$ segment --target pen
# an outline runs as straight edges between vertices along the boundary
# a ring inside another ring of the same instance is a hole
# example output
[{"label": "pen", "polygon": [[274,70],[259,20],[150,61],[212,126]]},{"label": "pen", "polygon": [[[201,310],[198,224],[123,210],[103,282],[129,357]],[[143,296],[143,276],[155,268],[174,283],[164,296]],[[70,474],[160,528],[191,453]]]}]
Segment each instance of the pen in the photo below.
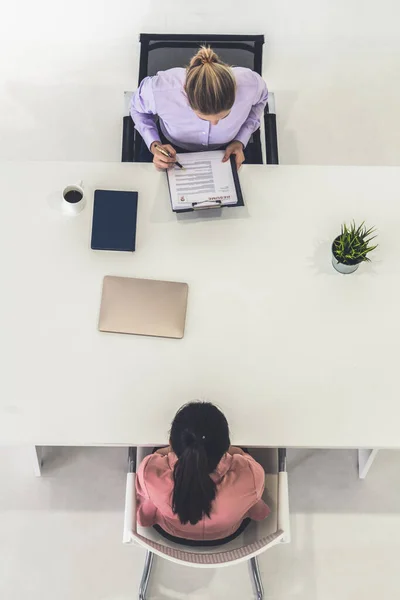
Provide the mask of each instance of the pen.
[{"label": "pen", "polygon": [[[174,158],[173,157],[170,152],[166,151],[165,149],[160,147],[159,145],[155,144],[155,148],[165,156],[166,156],[170,158]],[[177,161],[174,163],[181,169],[185,168]]]}]

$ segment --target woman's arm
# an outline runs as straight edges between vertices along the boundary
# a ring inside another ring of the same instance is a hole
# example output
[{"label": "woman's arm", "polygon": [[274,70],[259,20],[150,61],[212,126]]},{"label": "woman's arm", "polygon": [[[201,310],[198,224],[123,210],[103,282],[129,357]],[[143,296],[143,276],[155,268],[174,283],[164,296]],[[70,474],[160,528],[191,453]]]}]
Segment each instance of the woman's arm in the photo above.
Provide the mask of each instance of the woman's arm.
[{"label": "woman's arm", "polygon": [[131,100],[130,113],[136,128],[144,140],[150,150],[152,143],[157,142],[161,143],[159,140],[159,135],[156,123],[156,119],[157,115],[152,86],[152,77],[146,77],[141,83],[139,87],[133,95]]},{"label": "woman's arm", "polygon": [[[130,109],[130,113],[135,125],[135,127],[154,156],[153,162],[158,169],[164,170],[173,167],[176,161],[176,150],[169,144],[163,145],[160,140],[160,137],[156,123],[157,114],[152,85],[155,78],[147,77],[141,83],[137,91],[133,94]],[[170,153],[171,157],[166,157],[155,149],[154,144],[158,145],[166,150]]]},{"label": "woman's arm", "polygon": [[265,473],[263,467],[247,454],[248,464],[252,474],[252,478],[254,485],[255,498],[253,504],[248,511],[247,516],[256,521],[260,521],[266,518],[270,513],[270,509],[262,498],[265,487]]},{"label": "woman's arm", "polygon": [[267,87],[264,81],[257,73],[253,72],[253,76],[257,79],[257,87],[253,102],[253,105],[246,120],[235,137],[235,140],[241,142],[245,148],[253,132],[257,130],[260,126],[261,119],[268,99],[268,92]]},{"label": "woman's arm", "polygon": [[139,466],[136,477],[137,516],[137,520],[138,524],[144,527],[149,527],[154,525],[156,521],[156,517],[157,509],[151,500],[148,493],[146,483],[146,468],[153,455],[149,455],[143,460]]}]

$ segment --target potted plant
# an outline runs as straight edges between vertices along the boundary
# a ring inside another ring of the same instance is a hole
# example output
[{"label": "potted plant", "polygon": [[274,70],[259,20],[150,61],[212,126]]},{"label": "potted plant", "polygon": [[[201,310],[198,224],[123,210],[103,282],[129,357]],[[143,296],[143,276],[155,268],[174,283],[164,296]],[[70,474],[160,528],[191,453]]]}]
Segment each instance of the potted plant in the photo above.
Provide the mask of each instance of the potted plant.
[{"label": "potted plant", "polygon": [[378,246],[369,244],[376,236],[372,235],[377,230],[374,228],[367,229],[364,222],[357,228],[354,221],[350,226],[343,224],[341,228],[341,234],[336,237],[332,245],[332,264],[337,271],[343,274],[349,274],[356,271],[361,262],[370,261],[367,255]]}]

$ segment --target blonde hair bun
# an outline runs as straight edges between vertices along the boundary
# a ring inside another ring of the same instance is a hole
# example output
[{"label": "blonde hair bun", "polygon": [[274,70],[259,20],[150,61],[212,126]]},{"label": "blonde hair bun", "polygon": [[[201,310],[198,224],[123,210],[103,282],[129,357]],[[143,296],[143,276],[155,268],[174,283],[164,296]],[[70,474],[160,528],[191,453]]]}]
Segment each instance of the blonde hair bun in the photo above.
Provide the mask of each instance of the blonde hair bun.
[{"label": "blonde hair bun", "polygon": [[210,47],[202,46],[190,62],[189,66],[186,73],[185,90],[190,106],[193,110],[206,115],[212,115],[231,110],[235,100],[236,84],[233,73],[229,66],[222,61],[214,51]]},{"label": "blonde hair bun", "polygon": [[202,46],[194,57],[190,60],[190,67],[195,67],[203,65],[215,63],[219,63],[220,61],[218,55],[210,47]]}]

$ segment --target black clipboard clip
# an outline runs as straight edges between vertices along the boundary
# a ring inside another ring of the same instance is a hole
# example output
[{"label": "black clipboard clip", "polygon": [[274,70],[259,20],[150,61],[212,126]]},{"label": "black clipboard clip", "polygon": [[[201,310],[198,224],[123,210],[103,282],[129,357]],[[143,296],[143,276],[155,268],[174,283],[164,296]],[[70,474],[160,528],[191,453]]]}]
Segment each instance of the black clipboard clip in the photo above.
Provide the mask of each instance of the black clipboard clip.
[{"label": "black clipboard clip", "polygon": [[192,205],[193,210],[202,210],[214,208],[221,208],[222,204],[223,203],[219,200],[215,201],[204,200],[206,201],[197,202],[193,202]]}]

